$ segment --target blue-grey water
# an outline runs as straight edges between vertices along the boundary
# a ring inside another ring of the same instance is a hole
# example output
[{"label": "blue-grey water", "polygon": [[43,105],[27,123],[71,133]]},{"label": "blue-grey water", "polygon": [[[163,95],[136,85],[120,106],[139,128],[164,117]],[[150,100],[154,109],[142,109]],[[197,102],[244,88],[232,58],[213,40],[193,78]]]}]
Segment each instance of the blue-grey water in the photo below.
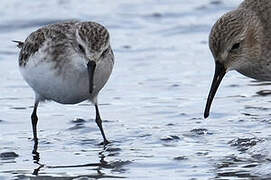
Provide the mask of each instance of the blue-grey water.
[{"label": "blue-grey water", "polygon": [[[131,1],[123,0],[27,0],[1,0],[0,7],[0,153],[0,180],[9,179],[85,179],[189,179],[193,180],[216,179],[271,179],[271,95],[271,84],[252,80],[234,72],[228,73],[219,90],[212,106],[210,119],[203,119],[203,112],[214,69],[213,59],[208,47],[208,35],[212,26],[220,15],[238,6],[241,0],[135,0]],[[18,50],[12,40],[24,40],[31,32],[44,25],[71,19],[86,21],[96,21],[106,26],[110,32],[112,46],[115,53],[116,62],[112,76],[100,95],[99,99],[101,115],[104,120],[104,130],[112,143],[105,148],[99,144],[102,138],[94,120],[95,115],[94,108],[88,101],[75,105],[63,105],[52,102],[41,104],[38,110],[39,158],[32,155],[33,144],[30,117],[33,106],[33,92],[21,77],[17,66]]]}]

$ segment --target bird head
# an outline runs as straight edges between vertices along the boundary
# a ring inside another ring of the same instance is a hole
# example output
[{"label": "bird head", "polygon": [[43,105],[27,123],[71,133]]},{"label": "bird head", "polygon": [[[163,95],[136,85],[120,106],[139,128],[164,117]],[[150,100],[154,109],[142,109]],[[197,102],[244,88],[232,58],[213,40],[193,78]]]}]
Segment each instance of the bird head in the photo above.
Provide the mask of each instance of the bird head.
[{"label": "bird head", "polygon": [[228,13],[224,15],[217,21],[213,27],[209,36],[209,46],[215,61],[215,71],[211,87],[207,101],[205,109],[204,116],[206,119],[209,115],[210,107],[217,90],[223,78],[228,71],[233,70],[241,71],[246,71],[252,67],[255,62],[256,64],[261,52],[261,43],[260,45],[261,34],[260,21],[254,13],[250,11],[243,9],[238,9]]},{"label": "bird head", "polygon": [[80,55],[84,57],[87,67],[89,78],[89,89],[90,95],[93,91],[94,81],[94,74],[96,66],[103,58],[110,47],[109,38],[109,34],[105,27],[97,23],[93,22],[83,22],[78,24],[78,28],[76,32],[76,37],[78,46],[77,49]]}]

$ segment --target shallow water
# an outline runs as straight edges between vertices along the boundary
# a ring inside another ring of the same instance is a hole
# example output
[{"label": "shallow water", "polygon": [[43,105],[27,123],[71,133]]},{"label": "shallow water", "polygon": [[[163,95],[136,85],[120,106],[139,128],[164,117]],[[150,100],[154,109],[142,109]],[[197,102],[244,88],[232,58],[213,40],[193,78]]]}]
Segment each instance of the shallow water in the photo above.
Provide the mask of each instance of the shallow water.
[{"label": "shallow water", "polygon": [[[213,74],[214,66],[213,60],[207,44],[209,31],[218,17],[237,6],[241,0],[167,0],[130,1],[120,0],[111,1],[101,0],[83,1],[69,0],[26,1],[12,0],[2,0],[0,7],[0,40],[0,119],[0,179],[118,179],[123,178],[138,179],[248,179],[271,178],[270,164],[271,154],[271,131],[270,84],[249,79],[235,72],[228,73],[214,101],[209,119],[203,119],[203,111]],[[108,83],[99,96],[100,108],[106,134],[113,143],[105,148],[99,145],[102,139],[94,120],[94,109],[88,101],[77,105],[62,105],[52,102],[41,104],[38,112],[40,120],[38,125],[39,131],[39,157],[32,155],[33,144],[30,117],[33,106],[33,92],[23,80],[19,73],[17,65],[18,50],[10,40],[23,40],[33,31],[42,25],[70,19],[98,21],[109,29],[116,60],[114,71]]]}]

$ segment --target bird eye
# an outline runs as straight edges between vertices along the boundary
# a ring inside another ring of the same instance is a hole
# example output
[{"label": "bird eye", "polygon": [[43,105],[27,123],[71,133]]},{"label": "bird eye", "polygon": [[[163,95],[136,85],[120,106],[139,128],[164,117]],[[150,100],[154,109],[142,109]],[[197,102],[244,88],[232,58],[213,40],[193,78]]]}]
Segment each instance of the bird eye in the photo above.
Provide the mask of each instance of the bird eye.
[{"label": "bird eye", "polygon": [[240,47],[240,43],[236,43],[232,46],[231,51],[234,50],[238,49]]},{"label": "bird eye", "polygon": [[78,46],[80,51],[84,54],[85,54],[85,50],[83,46],[80,44]]}]

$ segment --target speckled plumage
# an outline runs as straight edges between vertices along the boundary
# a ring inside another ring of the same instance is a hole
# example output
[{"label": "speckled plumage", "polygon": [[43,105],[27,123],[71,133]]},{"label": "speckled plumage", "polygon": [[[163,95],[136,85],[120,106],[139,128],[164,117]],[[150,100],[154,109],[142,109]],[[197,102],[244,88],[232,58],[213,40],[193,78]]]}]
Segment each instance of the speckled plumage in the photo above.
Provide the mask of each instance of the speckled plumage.
[{"label": "speckled plumage", "polygon": [[271,81],[271,0],[244,0],[237,9],[231,11],[222,16],[214,25],[209,36],[209,46],[215,60],[216,68],[215,74],[206,106],[205,113],[206,118],[209,114],[209,109],[213,98],[220,83],[227,71],[236,70],[246,76],[259,80],[264,80]]},{"label": "speckled plumage", "polygon": [[[20,70],[24,78],[34,91],[36,96],[34,110],[32,116],[32,123],[37,121],[36,110],[39,102],[45,100],[52,100],[64,104],[73,104],[88,100],[92,101],[95,106],[96,112],[96,121],[100,129],[104,139],[104,144],[108,143],[103,132],[98,108],[97,97],[99,92],[103,87],[109,78],[114,64],[114,57],[109,40],[109,33],[105,27],[95,22],[89,22],[69,21],[45,26],[31,33],[24,42],[14,41],[18,43],[18,46],[21,50],[19,56],[19,64]],[[37,139],[35,128],[33,125],[34,139]]]},{"label": "speckled plumage", "polygon": [[[245,0],[238,8],[223,15],[214,25],[210,34],[209,41],[210,48],[214,56],[215,60],[223,62],[228,70],[236,70],[245,75],[260,80],[271,80],[271,24],[270,20],[271,16],[271,1],[267,0]],[[233,44],[238,42],[242,44],[239,52],[233,53],[230,50]]]},{"label": "speckled plumage", "polygon": [[[91,42],[93,43],[89,43],[89,48],[95,50],[95,51],[99,51],[105,44],[108,44],[109,38],[109,34],[106,29],[102,26],[96,23],[83,23],[78,26],[77,26],[79,30],[79,36],[80,36],[82,40]],[[92,29],[90,32],[89,29]]]},{"label": "speckled plumage", "polygon": [[45,52],[46,50],[53,56],[52,60],[57,61],[63,59],[63,55],[68,55],[70,48],[74,51],[78,50],[78,42],[74,39],[76,39],[76,31],[77,29],[79,34],[83,41],[88,42],[89,48],[95,51],[98,51],[104,47],[101,46],[108,44],[109,38],[109,34],[105,27],[97,23],[93,22],[88,22],[70,21],[56,24],[48,25],[37,30],[30,34],[25,41],[23,46],[20,52],[19,59],[19,66],[25,66],[30,56],[37,52],[44,43],[49,43],[48,49],[44,50]]}]

